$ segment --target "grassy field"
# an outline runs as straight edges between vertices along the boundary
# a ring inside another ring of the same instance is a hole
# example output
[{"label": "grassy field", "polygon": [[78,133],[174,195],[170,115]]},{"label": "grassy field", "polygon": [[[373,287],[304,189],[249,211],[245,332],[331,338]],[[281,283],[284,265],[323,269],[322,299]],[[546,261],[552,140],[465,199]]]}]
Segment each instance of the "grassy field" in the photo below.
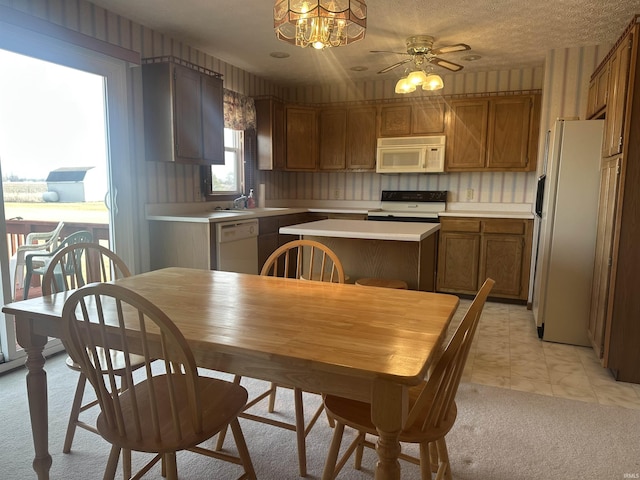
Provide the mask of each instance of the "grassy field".
[{"label": "grassy field", "polygon": [[19,217],[25,220],[37,220],[98,223],[109,223],[108,212],[103,202],[76,202],[72,203],[46,202],[42,201],[42,194],[48,190],[45,182],[3,182],[5,216],[7,220]]},{"label": "grassy field", "polygon": [[8,220],[13,218],[20,217],[25,220],[37,220],[98,223],[109,223],[108,211],[103,202],[52,203],[12,202],[4,202],[5,213],[5,218]]}]

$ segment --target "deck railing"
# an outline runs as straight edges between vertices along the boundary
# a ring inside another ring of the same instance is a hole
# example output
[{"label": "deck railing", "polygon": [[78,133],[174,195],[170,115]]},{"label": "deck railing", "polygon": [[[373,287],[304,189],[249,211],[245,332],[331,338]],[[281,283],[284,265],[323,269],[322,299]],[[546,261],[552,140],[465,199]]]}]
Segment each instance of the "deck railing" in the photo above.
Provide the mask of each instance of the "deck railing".
[{"label": "deck railing", "polygon": [[[13,256],[19,246],[24,244],[27,234],[34,232],[49,232],[55,229],[59,222],[55,221],[21,220],[12,220],[6,220],[8,251],[9,257]],[[60,239],[64,239],[69,235],[78,231],[90,231],[95,241],[108,248],[109,248],[109,224],[70,222],[65,221],[61,234]]]}]

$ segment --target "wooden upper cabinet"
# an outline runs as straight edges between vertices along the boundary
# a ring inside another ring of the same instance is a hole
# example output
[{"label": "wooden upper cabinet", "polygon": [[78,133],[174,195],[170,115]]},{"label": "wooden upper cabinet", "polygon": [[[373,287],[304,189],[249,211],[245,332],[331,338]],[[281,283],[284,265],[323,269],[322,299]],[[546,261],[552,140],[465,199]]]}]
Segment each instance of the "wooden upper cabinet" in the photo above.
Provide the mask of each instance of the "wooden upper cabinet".
[{"label": "wooden upper cabinet", "polygon": [[535,158],[529,158],[538,151],[530,152],[534,145],[529,144],[533,134],[531,126],[533,121],[534,100],[532,96],[507,96],[490,100],[489,108],[489,120],[487,158],[487,167],[503,170],[513,169],[526,170],[531,160],[535,165]]},{"label": "wooden upper cabinet", "polygon": [[446,171],[535,171],[540,115],[540,95],[510,95],[497,97],[453,100],[450,106],[451,110],[447,136]]},{"label": "wooden upper cabinet", "polygon": [[425,99],[412,103],[412,134],[417,135],[443,134],[445,130],[445,103],[440,100],[427,100]]},{"label": "wooden upper cabinet", "polygon": [[295,107],[286,107],[285,111],[286,127],[286,169],[293,170],[314,171],[317,167],[318,150],[317,131],[317,114],[315,108]]},{"label": "wooden upper cabinet", "polygon": [[622,152],[625,111],[630,65],[632,42],[632,34],[630,33],[620,44],[613,54],[609,62],[610,67],[609,86],[609,96],[605,121],[605,129],[603,145],[603,156],[608,157],[616,155]]},{"label": "wooden upper cabinet", "polygon": [[445,103],[439,99],[419,99],[406,104],[389,104],[380,106],[380,120],[379,137],[390,137],[416,135],[442,134],[445,129]]},{"label": "wooden upper cabinet", "polygon": [[347,108],[337,108],[335,109],[328,109],[320,111],[318,118],[319,142],[319,163],[320,169],[327,170],[338,170],[346,168]]},{"label": "wooden upper cabinet", "polygon": [[263,170],[284,169],[286,164],[285,159],[285,120],[284,105],[281,101],[271,98],[261,98],[255,100],[256,114],[257,147],[258,165],[258,169]]},{"label": "wooden upper cabinet", "polygon": [[411,134],[411,105],[405,104],[407,105],[384,105],[380,107],[380,127],[379,136],[384,137],[406,136]]},{"label": "wooden upper cabinet", "polygon": [[465,99],[463,100],[453,100],[450,105],[450,123],[446,141],[446,170],[460,170],[481,169],[485,167],[486,148],[487,142],[488,100],[484,99]]},{"label": "wooden upper cabinet", "polygon": [[214,75],[210,75],[177,63],[169,61],[143,64],[142,68],[145,141],[146,159],[150,161],[163,161],[205,165],[224,164],[224,141],[223,96],[222,80]]},{"label": "wooden upper cabinet", "polygon": [[608,86],[610,71],[610,66],[608,62],[600,70],[595,77],[591,80],[589,88],[588,97],[587,118],[597,118],[602,110],[606,107],[608,94]]},{"label": "wooden upper cabinet", "polygon": [[375,170],[376,158],[376,126],[377,112],[375,106],[349,107],[347,121],[346,162],[347,169],[368,170]]},{"label": "wooden upper cabinet", "polygon": [[319,170],[374,170],[376,153],[376,116],[377,112],[375,106],[361,106],[363,107],[335,108],[322,109],[318,114],[319,148]]}]

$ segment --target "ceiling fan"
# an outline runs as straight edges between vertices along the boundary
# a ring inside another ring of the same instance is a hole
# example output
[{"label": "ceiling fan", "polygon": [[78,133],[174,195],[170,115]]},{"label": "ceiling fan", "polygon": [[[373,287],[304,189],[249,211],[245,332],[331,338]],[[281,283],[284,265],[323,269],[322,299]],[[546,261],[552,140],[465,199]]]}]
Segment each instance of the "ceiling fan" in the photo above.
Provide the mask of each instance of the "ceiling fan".
[{"label": "ceiling fan", "polygon": [[434,64],[455,72],[461,70],[463,66],[453,62],[438,57],[438,55],[446,54],[461,51],[470,50],[471,46],[461,43],[452,45],[433,48],[434,37],[425,34],[407,37],[406,42],[407,53],[378,50],[371,51],[371,53],[391,53],[401,55],[408,55],[410,58],[405,59],[376,72],[380,74],[385,73],[397,67],[413,61],[417,68],[421,68],[425,64]]}]

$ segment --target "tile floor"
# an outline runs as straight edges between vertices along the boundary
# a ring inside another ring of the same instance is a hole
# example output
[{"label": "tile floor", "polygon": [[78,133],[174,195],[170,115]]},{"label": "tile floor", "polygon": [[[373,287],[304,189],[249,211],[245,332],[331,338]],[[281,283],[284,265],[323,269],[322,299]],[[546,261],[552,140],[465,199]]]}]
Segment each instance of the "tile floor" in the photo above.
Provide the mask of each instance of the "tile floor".
[{"label": "tile floor", "polygon": [[[615,381],[610,372],[602,367],[592,348],[567,345],[538,340],[532,312],[526,306],[487,302],[466,364],[463,381],[595,403],[640,409],[640,385]],[[471,301],[462,299],[452,327],[456,326]]]}]

